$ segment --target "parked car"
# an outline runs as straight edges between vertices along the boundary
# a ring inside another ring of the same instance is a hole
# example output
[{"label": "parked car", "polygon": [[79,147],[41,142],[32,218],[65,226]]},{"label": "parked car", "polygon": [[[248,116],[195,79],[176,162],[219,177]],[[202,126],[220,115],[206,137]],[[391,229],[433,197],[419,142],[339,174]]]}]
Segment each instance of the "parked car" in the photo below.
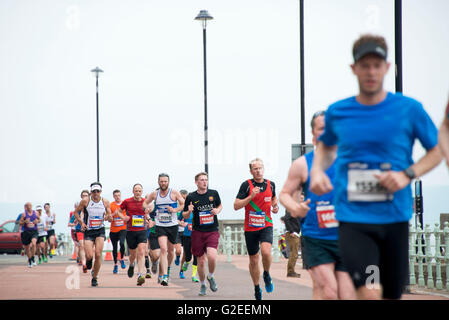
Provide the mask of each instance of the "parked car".
[{"label": "parked car", "polygon": [[9,220],[0,225],[0,253],[16,253],[20,254],[22,247],[21,236],[20,231],[20,227],[15,220]]}]

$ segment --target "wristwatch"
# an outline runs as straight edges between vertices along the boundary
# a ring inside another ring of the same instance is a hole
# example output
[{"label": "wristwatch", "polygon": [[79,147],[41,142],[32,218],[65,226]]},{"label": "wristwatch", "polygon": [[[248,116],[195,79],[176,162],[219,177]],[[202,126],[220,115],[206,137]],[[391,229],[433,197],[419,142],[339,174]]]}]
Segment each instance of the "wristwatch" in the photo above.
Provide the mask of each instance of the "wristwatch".
[{"label": "wristwatch", "polygon": [[413,180],[416,176],[415,172],[414,171],[410,166],[409,168],[408,168],[403,171],[407,177],[411,180]]}]

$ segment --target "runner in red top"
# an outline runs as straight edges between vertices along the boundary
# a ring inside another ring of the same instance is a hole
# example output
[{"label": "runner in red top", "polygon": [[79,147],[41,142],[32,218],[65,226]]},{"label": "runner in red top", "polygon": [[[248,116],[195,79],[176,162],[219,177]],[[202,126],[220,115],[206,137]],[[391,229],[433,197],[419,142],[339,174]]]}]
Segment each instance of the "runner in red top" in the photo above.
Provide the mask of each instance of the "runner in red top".
[{"label": "runner in red top", "polygon": [[[141,184],[135,184],[133,187],[133,191],[134,197],[126,199],[121,203],[117,213],[120,218],[127,222],[127,230],[126,239],[130,253],[129,260],[128,276],[132,278],[134,274],[134,263],[137,257],[138,271],[138,276],[137,285],[141,286],[145,281],[145,255],[147,238],[146,229],[146,225],[152,227],[153,222],[149,220],[149,215],[144,212],[143,203],[145,199],[142,196],[143,188]],[[123,210],[126,210],[127,216],[123,215]]]},{"label": "runner in red top", "polygon": [[278,202],[275,191],[275,184],[271,181],[264,178],[264,166],[262,160],[257,158],[251,161],[249,165],[253,178],[242,183],[234,204],[234,209],[238,210],[245,207],[245,238],[250,262],[249,269],[251,277],[255,287],[255,296],[256,300],[262,300],[262,292],[259,285],[260,273],[259,260],[259,247],[261,252],[263,268],[264,269],[263,276],[266,292],[273,292],[273,284],[269,272],[272,260],[271,252],[273,239],[273,225],[271,217],[271,212],[276,213],[279,211]]}]

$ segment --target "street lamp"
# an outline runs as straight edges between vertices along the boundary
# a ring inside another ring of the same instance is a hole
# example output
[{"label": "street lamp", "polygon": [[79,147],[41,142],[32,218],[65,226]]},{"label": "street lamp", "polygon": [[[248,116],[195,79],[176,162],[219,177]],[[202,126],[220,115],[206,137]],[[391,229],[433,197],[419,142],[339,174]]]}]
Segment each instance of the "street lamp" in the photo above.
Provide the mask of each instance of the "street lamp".
[{"label": "street lamp", "polygon": [[209,14],[207,10],[201,10],[194,20],[202,21],[203,35],[203,51],[204,85],[204,136],[205,158],[205,171],[208,175],[208,136],[207,113],[207,82],[206,59],[206,29],[207,21],[214,19]]},{"label": "street lamp", "polygon": [[99,99],[98,82],[99,75],[103,72],[98,66],[96,68],[91,70],[91,71],[94,75],[96,78],[96,119],[97,127],[96,125],[97,133],[97,181],[100,182],[99,171],[99,108]]}]

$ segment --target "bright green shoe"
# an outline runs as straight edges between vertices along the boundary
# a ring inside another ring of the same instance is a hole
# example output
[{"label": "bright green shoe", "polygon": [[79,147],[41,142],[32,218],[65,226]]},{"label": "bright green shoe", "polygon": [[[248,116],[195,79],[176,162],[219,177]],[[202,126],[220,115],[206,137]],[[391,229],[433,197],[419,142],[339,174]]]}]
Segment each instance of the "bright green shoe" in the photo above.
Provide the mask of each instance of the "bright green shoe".
[{"label": "bright green shoe", "polygon": [[48,260],[44,255],[43,259],[44,263],[48,263]]},{"label": "bright green shoe", "polygon": [[192,282],[199,282],[199,280],[196,276],[192,276]]},{"label": "bright green shoe", "polygon": [[182,266],[182,270],[183,272],[187,271],[189,264],[190,263],[184,262]]},{"label": "bright green shoe", "polygon": [[39,259],[38,264],[40,265],[42,262],[42,258],[40,256]]}]

